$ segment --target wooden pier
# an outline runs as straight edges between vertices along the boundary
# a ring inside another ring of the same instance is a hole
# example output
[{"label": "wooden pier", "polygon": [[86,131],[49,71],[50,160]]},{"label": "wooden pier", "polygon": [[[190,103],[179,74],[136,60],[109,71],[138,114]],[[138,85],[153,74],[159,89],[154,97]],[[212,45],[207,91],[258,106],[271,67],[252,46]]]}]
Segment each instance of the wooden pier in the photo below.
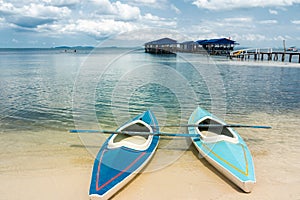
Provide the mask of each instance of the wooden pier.
[{"label": "wooden pier", "polygon": [[300,52],[282,51],[274,51],[270,48],[266,49],[244,49],[240,50],[232,51],[229,57],[232,59],[233,58],[237,58],[241,60],[253,59],[254,60],[259,60],[264,61],[262,60],[273,61],[280,61],[285,62],[286,60],[286,58],[288,58],[288,62],[292,62],[293,58],[293,56],[296,57],[298,57],[298,63],[300,63]]},{"label": "wooden pier", "polygon": [[145,43],[145,52],[147,53],[158,54],[176,54],[177,52],[186,53],[211,54],[209,55],[229,55],[232,50],[237,43],[235,41],[224,38],[205,40],[192,41],[180,42],[180,43],[175,40],[168,38],[163,38],[161,39]]},{"label": "wooden pier", "polygon": [[179,43],[175,40],[168,38],[163,38],[161,39],[145,43],[145,52],[155,54],[176,54],[177,52],[186,53],[193,53],[215,55],[227,56],[231,59],[236,58],[240,60],[259,60],[276,61],[289,62],[300,63],[300,52],[298,52],[296,48],[286,50],[285,45],[283,51],[275,50],[274,52],[272,48],[257,48],[247,49],[233,50],[235,45],[239,45],[235,41],[225,38],[214,39],[193,41],[188,41]]}]

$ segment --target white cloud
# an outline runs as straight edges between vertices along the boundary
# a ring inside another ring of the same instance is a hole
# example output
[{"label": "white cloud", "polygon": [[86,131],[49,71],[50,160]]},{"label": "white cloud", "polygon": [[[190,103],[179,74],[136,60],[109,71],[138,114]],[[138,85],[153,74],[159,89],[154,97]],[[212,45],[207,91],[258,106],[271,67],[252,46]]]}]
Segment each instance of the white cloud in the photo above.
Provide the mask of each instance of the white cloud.
[{"label": "white cloud", "polygon": [[107,15],[106,18],[109,14],[111,18],[116,18],[120,20],[127,20],[127,21],[139,19],[141,16],[141,12],[139,8],[135,6],[132,6],[128,4],[122,3],[120,1],[112,2],[108,1],[110,0],[94,0],[89,4],[85,4],[86,6],[83,11],[83,15],[87,15],[85,10],[91,10],[94,15],[97,16],[103,17],[103,15]]},{"label": "white cloud", "polygon": [[0,12],[5,19],[5,21],[9,27],[14,27],[19,29],[21,27],[27,29],[35,28],[39,25],[52,23],[55,21],[63,19],[69,17],[72,11],[67,7],[63,7],[47,6],[47,5],[31,3],[23,5],[14,5],[10,3],[5,3],[1,0],[0,8]]},{"label": "white cloud", "polygon": [[237,17],[235,18],[224,18],[224,20],[222,21],[233,23],[239,23],[252,22],[252,18],[248,17]]},{"label": "white cloud", "polygon": [[287,36],[283,36],[279,35],[281,36],[277,36],[273,38],[275,41],[282,41],[287,39],[291,37]]},{"label": "white cloud", "polygon": [[0,1],[0,13],[5,14],[13,14],[15,9],[16,9],[13,4],[4,2],[2,1]]},{"label": "white cloud", "polygon": [[[70,6],[78,4],[83,1],[81,0],[28,0],[24,1],[16,0],[6,0],[4,1],[9,2],[11,3],[17,7],[21,7],[26,4],[28,5],[32,3],[35,4],[49,5],[56,6]],[[0,0],[0,2],[2,1],[3,3],[3,0]]]},{"label": "white cloud", "polygon": [[159,38],[169,37],[170,38],[181,41],[185,39],[184,38],[179,32],[172,29],[158,28],[140,28],[142,29],[138,29],[131,32],[127,32],[123,34],[118,35],[117,38],[121,40],[134,40],[142,42],[139,44],[143,44],[144,42],[156,40]]},{"label": "white cloud", "polygon": [[206,20],[202,20],[197,24],[194,25],[187,28],[183,28],[181,31],[190,36],[192,40],[204,39],[219,38],[226,37],[230,37],[234,40],[236,40],[236,38],[234,34],[237,33],[236,35],[240,36],[242,34],[246,33],[251,32],[255,29],[255,25],[253,23],[253,19],[250,17],[237,17],[235,18],[226,18],[222,19]]},{"label": "white cloud", "polygon": [[69,8],[65,7],[46,6],[45,5],[37,4],[30,4],[29,6],[25,5],[24,7],[17,9],[18,13],[18,14],[33,17],[41,17],[54,18],[58,18],[65,17],[71,14],[71,10]]},{"label": "white cloud", "polygon": [[[249,17],[237,17],[235,18],[227,18],[221,19],[207,20],[203,20],[199,21],[199,23],[194,25],[190,27],[186,30],[183,31],[187,33],[187,34],[191,34],[195,33],[197,35],[204,35],[206,39],[207,38],[218,37],[221,35],[228,37],[232,32],[236,32],[240,30],[247,30],[248,32],[254,29],[255,27],[253,23],[252,24],[253,19]],[[215,34],[217,33],[223,33],[221,34]]]},{"label": "white cloud", "polygon": [[86,33],[101,37],[103,36],[107,36],[123,32],[131,31],[136,28],[132,23],[119,21],[109,20],[94,21],[84,20],[78,20],[75,25],[75,27],[72,27],[70,31],[74,31],[77,32],[77,31]]},{"label": "white cloud", "polygon": [[218,32],[221,30],[224,32],[228,31],[233,32],[237,30],[245,30],[247,29],[249,31],[254,28],[255,24],[254,26],[253,19],[250,17],[238,17],[234,18],[230,18],[218,19],[202,21],[202,25],[215,31]]},{"label": "white cloud", "polygon": [[300,20],[292,20],[291,23],[298,25],[300,25]]},{"label": "white cloud", "polygon": [[249,41],[265,41],[270,39],[270,37],[266,37],[265,35],[259,34],[234,34],[234,38],[238,39],[236,40]]},{"label": "white cloud", "polygon": [[140,9],[138,7],[127,5],[129,4],[124,4],[118,1],[117,2],[112,4],[114,8],[115,12],[115,14],[119,14],[120,18],[124,20],[132,20],[140,18]]},{"label": "white cloud", "polygon": [[97,20],[92,20],[80,19],[73,22],[71,22],[67,24],[48,24],[42,25],[37,28],[39,32],[45,32],[45,30],[47,34],[52,34],[50,33],[57,34],[65,35],[68,34],[76,34],[83,33],[99,39],[111,36],[111,35],[118,34],[124,32],[131,31],[137,28],[135,24],[128,22],[120,21],[116,21],[111,19]]},{"label": "white cloud", "polygon": [[90,0],[88,4],[81,4],[82,8],[81,7],[81,11],[84,15],[88,14],[92,14],[88,12],[90,12],[100,14],[113,14],[115,13],[115,9],[109,0]]},{"label": "white cloud", "polygon": [[269,13],[275,15],[279,14],[278,13],[278,11],[270,9],[269,8]]},{"label": "white cloud", "polygon": [[152,4],[157,3],[157,0],[133,0],[133,2],[143,4]]},{"label": "white cloud", "polygon": [[159,9],[164,9],[169,8],[169,4],[171,4],[167,1],[169,0],[130,0],[126,2],[131,5],[133,5],[147,7]]},{"label": "white cloud", "polygon": [[279,22],[276,20],[262,20],[264,21],[260,21],[257,23],[262,24],[276,24]]},{"label": "white cloud", "polygon": [[41,4],[29,3],[31,4],[25,4],[19,7],[16,6],[10,3],[5,3],[2,1],[0,5],[0,12],[5,13],[3,14],[9,15],[7,14],[14,15],[26,16],[35,17],[40,17],[55,18],[64,17],[70,14],[71,10],[66,7],[61,7],[49,6]]},{"label": "white cloud", "polygon": [[152,21],[156,21],[165,20],[164,18],[161,18],[157,16],[150,14],[152,13],[149,13],[145,14],[143,18],[146,20]]},{"label": "white cloud", "polygon": [[151,27],[158,27],[171,28],[175,28],[177,25],[176,17],[175,19],[171,19],[163,18],[153,15],[149,13],[147,13],[142,17],[141,22],[145,25],[147,25]]},{"label": "white cloud", "polygon": [[[79,10],[72,10],[68,7],[64,6],[54,6],[51,4],[60,4],[75,3],[79,0],[73,0],[69,1],[63,0],[44,0],[41,4],[33,3],[25,4],[23,5],[19,4],[5,3],[1,0],[0,1],[0,11],[4,16],[5,21],[7,25],[19,29],[20,27],[26,30],[49,33],[58,34],[67,32],[70,33],[75,33],[76,31],[83,32],[96,36],[102,35],[113,34],[119,31],[119,32],[131,30],[135,23],[127,23],[127,21],[137,21],[141,18],[140,9],[137,7],[122,3],[119,1],[111,3],[109,0],[91,0],[88,5],[86,2],[79,5],[83,7]],[[88,24],[85,27],[84,23]],[[78,28],[73,28],[78,25]],[[84,27],[84,29],[80,28]]]},{"label": "white cloud", "polygon": [[280,41],[289,39],[293,39],[292,37],[288,35],[282,36],[283,35],[274,36],[272,37],[261,34],[243,34],[239,35],[235,34],[234,36],[237,40],[246,41],[263,41],[261,42],[268,41]]},{"label": "white cloud", "polygon": [[[88,35],[97,39],[101,39],[109,37],[113,35],[119,34],[132,31],[136,31],[147,28],[152,27],[157,27],[155,28],[164,27],[164,28],[168,27],[172,29],[177,25],[176,21],[164,18],[161,18],[157,16],[148,13],[139,19],[134,21],[122,21],[115,19],[86,19],[70,20],[67,22],[57,22],[50,24],[46,24],[37,26],[36,31],[42,33],[53,36],[63,35],[78,34],[82,33]],[[142,35],[138,37],[143,37]]]},{"label": "white cloud", "polygon": [[[300,0],[278,0],[270,1],[254,0],[250,1],[234,0],[185,0],[180,4],[191,4],[191,1],[200,8],[217,11],[223,9],[238,9],[231,11],[231,15],[221,12],[215,17],[215,12],[205,11],[205,15],[197,9],[188,10],[190,5],[184,5],[181,7],[176,7],[177,3],[167,0],[29,0],[25,1],[15,0],[0,0],[0,28],[3,33],[16,31],[16,36],[24,30],[30,39],[40,37],[50,41],[54,38],[70,37],[74,41],[80,43],[81,37],[85,37],[94,41],[94,38],[101,39],[116,35],[130,31],[141,34],[137,35],[127,34],[127,40],[138,39],[142,41],[154,40],[161,37],[170,37],[183,41],[187,39],[177,39],[173,33],[164,34],[169,30],[178,30],[183,33],[192,40],[225,37],[231,37],[238,42],[243,43],[243,41],[262,41],[280,40],[280,35],[291,34],[295,40],[296,34],[300,29],[300,22],[295,8],[283,6],[294,4]],[[145,31],[143,35],[139,30],[148,28],[159,29],[164,29],[159,33],[154,33]],[[286,10],[287,16],[280,19],[280,23],[281,27],[278,27],[279,21],[275,20],[277,16],[282,10]],[[238,8],[246,8],[254,12],[248,15],[242,14]],[[254,7],[265,7],[263,13],[251,8]],[[20,44],[24,43],[22,38],[18,38]],[[266,13],[270,17],[265,18]],[[267,26],[272,24],[277,26]],[[268,34],[263,32],[268,30]],[[194,18],[186,16],[195,16]],[[176,18],[172,17],[177,14]],[[186,12],[191,12],[186,15]],[[268,37],[264,36],[265,33]],[[10,37],[9,41],[12,42]]]},{"label": "white cloud", "polygon": [[[75,7],[61,6],[64,5],[74,4],[80,0],[73,0],[69,1],[65,0],[28,0],[28,3],[21,4],[20,1],[13,3],[4,3],[3,0],[0,0],[0,12],[3,16],[0,20],[1,27],[10,27],[19,31],[28,31],[49,37],[53,37],[58,38],[62,36],[73,36],[81,34],[90,36],[97,39],[101,39],[109,37],[116,34],[152,27],[160,28],[161,27],[172,29],[177,26],[177,22],[176,18],[174,19],[163,18],[149,13],[142,15],[139,7],[118,1],[112,2],[108,0],[89,0],[89,2],[80,1],[80,3]],[[165,0],[145,0],[138,2],[147,3],[161,1]]]},{"label": "white cloud", "polygon": [[79,3],[80,3],[81,0],[43,0],[41,1],[51,5],[60,6],[70,6],[75,5]]},{"label": "white cloud", "polygon": [[192,4],[197,6],[198,8],[202,8],[210,10],[228,10],[240,8],[245,8],[260,7],[264,7],[283,6],[290,6],[296,3],[300,3],[300,0],[274,0],[270,1],[262,0],[254,0],[250,1],[240,0],[194,0]]},{"label": "white cloud", "polygon": [[171,10],[175,11],[176,14],[181,14],[181,11],[173,4],[171,4]]}]

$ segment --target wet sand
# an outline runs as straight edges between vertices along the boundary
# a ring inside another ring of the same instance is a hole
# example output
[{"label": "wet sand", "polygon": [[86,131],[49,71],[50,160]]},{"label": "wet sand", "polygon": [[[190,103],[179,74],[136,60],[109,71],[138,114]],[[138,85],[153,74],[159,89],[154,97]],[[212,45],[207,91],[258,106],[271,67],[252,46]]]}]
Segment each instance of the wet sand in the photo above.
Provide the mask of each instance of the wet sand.
[{"label": "wet sand", "polygon": [[[239,133],[245,140],[253,156],[257,181],[252,193],[246,194],[229,181],[202,158],[198,156],[196,149],[191,145],[187,150],[183,148],[175,148],[169,149],[163,145],[159,147],[153,159],[144,171],[112,198],[117,200],[130,199],[236,199],[300,199],[300,178],[299,145],[300,133],[298,129],[300,122],[299,113],[287,115],[278,124],[279,116],[256,113],[243,119],[252,124],[263,124],[272,126],[273,130],[239,129]],[[93,157],[86,149],[77,135],[56,133],[51,131],[47,134],[43,133],[25,133],[21,135],[16,133],[0,134],[1,147],[0,160],[0,199],[23,200],[49,199],[80,200],[89,200],[88,194]],[[178,152],[179,157],[173,162],[157,170],[153,170],[161,158],[169,156],[171,151]],[[231,117],[230,123],[240,121],[240,118]]]}]

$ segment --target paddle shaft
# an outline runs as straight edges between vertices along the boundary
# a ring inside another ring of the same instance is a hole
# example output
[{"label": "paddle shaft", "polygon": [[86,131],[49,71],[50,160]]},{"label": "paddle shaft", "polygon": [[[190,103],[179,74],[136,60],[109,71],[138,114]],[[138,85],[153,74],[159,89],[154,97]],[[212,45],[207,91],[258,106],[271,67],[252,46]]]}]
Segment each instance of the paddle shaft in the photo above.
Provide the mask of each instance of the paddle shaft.
[{"label": "paddle shaft", "polygon": [[199,137],[199,134],[195,134],[181,133],[172,133],[160,132],[154,133],[148,132],[144,132],[126,131],[118,131],[100,130],[71,130],[68,132],[73,133],[95,133],[112,134],[116,134],[133,135],[138,135],[142,136],[153,135],[163,136],[180,137]]},{"label": "paddle shaft", "polygon": [[172,125],[168,125],[152,126],[155,127],[194,127],[211,128],[223,127],[236,128],[259,128],[268,129],[272,128],[271,126],[267,126],[251,125],[233,124],[201,124],[170,124]]}]

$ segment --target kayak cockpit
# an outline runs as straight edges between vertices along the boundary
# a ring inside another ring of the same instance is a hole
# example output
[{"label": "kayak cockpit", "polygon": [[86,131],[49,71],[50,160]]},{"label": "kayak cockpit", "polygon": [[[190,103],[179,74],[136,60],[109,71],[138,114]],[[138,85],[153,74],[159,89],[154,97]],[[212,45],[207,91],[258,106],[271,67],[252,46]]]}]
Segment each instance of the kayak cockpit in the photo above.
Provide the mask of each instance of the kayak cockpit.
[{"label": "kayak cockpit", "polygon": [[[236,143],[238,142],[238,138],[236,134],[232,128],[222,126],[222,125],[226,125],[224,122],[220,121],[209,116],[208,116],[199,120],[196,124],[200,125],[200,126],[196,128],[196,130],[200,135],[203,141],[208,142],[228,141],[229,142]],[[201,125],[204,125],[204,127],[201,127]]]},{"label": "kayak cockpit", "polygon": [[199,126],[198,128],[200,132],[206,134],[206,135],[210,134],[215,135],[223,135],[234,138],[234,136],[230,130],[225,127],[222,127],[222,124],[221,124],[214,120],[209,118],[207,118],[199,123],[199,125],[209,125],[212,127],[203,127]]},{"label": "kayak cockpit", "polygon": [[[154,135],[140,135],[120,134],[114,134],[111,138],[108,143],[108,147],[111,148],[125,147],[138,150],[144,150],[148,148],[151,143],[153,136]],[[117,131],[132,132],[150,132],[152,133],[153,131],[150,125],[141,120],[135,120],[130,123],[126,124],[118,129]]]},{"label": "kayak cockpit", "polygon": [[[114,138],[113,142],[116,143],[123,141],[126,141],[131,142],[137,144],[144,144],[147,140],[149,136],[150,135],[145,135],[141,136],[137,135],[133,136],[128,134],[119,134]],[[137,124],[132,124],[132,125],[123,129],[122,131],[131,132],[148,132],[150,131],[147,127],[140,123],[135,123]]]}]

